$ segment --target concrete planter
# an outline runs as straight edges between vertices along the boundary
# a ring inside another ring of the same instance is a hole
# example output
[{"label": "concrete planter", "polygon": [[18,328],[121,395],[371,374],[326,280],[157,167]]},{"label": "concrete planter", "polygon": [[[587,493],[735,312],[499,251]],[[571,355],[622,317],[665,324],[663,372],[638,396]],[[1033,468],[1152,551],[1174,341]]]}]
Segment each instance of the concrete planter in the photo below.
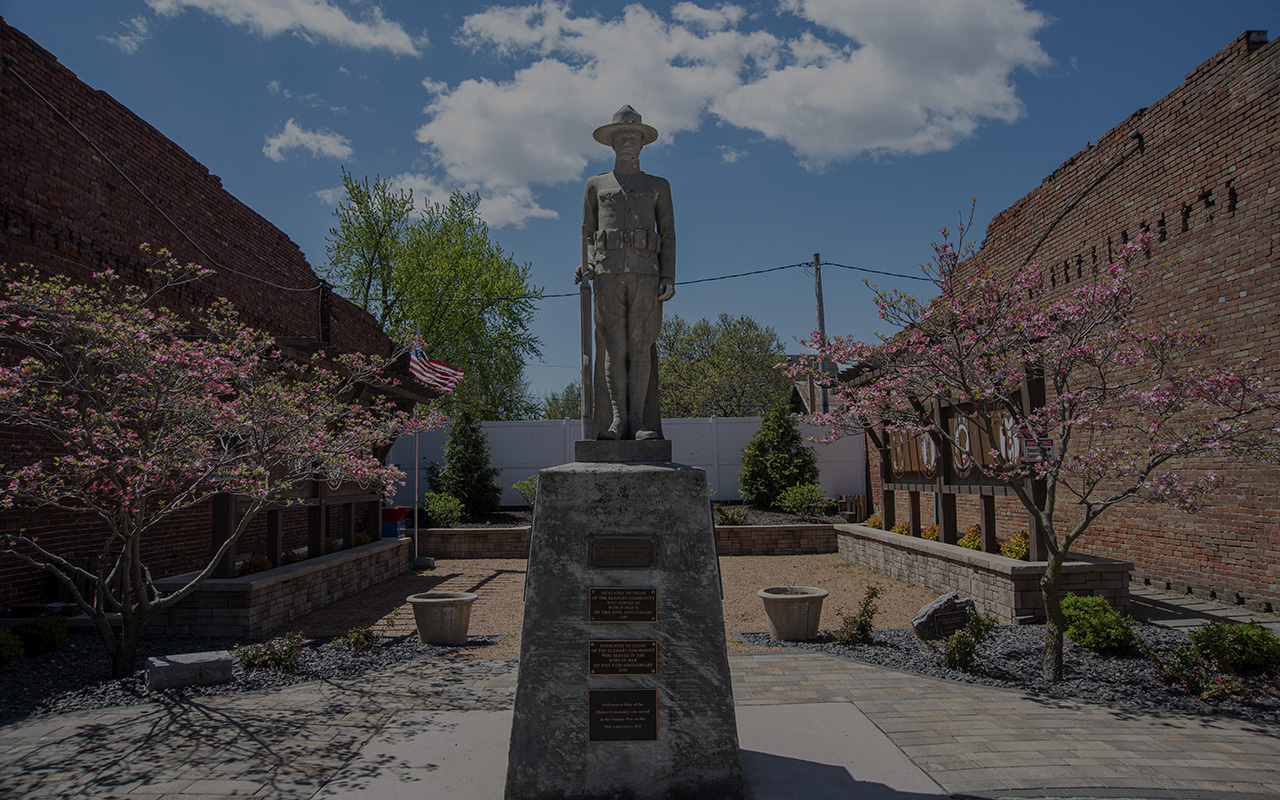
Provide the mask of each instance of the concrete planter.
[{"label": "concrete planter", "polygon": [[471,604],[479,598],[476,594],[467,592],[438,591],[410,595],[407,599],[412,606],[416,625],[421,641],[425,643],[445,645],[461,645],[466,644],[470,618]]},{"label": "concrete planter", "polygon": [[771,638],[778,640],[811,640],[817,638],[822,604],[828,592],[822,588],[801,586],[777,586],[759,590],[757,594],[763,601]]}]

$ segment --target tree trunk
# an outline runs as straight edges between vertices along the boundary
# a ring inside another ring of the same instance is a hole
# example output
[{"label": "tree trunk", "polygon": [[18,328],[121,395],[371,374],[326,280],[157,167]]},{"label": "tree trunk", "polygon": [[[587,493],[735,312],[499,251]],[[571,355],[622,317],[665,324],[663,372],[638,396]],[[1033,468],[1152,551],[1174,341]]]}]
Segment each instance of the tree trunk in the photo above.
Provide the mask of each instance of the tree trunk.
[{"label": "tree trunk", "polygon": [[140,637],[141,627],[130,625],[121,631],[119,638],[116,642],[117,648],[112,654],[112,678],[126,678],[132,676],[137,669],[138,653],[138,644]]},{"label": "tree trunk", "polygon": [[1061,569],[1064,559],[1064,554],[1060,554],[1047,563],[1045,574],[1041,580],[1042,596],[1046,614],[1045,636],[1042,666],[1042,676],[1045,681],[1053,683],[1061,681],[1063,677],[1063,661],[1064,639],[1067,622],[1062,610],[1059,590]]}]

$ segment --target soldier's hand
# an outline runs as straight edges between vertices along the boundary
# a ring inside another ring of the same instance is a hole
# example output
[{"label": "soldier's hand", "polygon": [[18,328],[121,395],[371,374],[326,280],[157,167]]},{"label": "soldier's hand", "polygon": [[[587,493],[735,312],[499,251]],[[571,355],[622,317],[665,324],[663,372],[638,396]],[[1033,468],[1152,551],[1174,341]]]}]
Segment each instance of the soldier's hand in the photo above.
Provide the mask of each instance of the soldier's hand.
[{"label": "soldier's hand", "polygon": [[661,278],[659,283],[658,296],[659,301],[664,302],[671,299],[675,293],[675,283],[673,278]]},{"label": "soldier's hand", "polygon": [[585,280],[590,280],[594,278],[594,270],[589,267],[584,269],[582,265],[578,265],[575,269],[574,274],[574,284],[579,284]]}]

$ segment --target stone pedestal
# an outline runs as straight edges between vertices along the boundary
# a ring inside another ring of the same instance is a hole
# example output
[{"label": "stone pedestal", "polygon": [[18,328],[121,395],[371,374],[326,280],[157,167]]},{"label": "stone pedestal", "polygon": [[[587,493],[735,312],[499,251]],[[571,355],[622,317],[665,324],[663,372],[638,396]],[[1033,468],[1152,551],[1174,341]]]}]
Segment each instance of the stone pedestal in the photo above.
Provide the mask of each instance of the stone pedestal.
[{"label": "stone pedestal", "polygon": [[718,564],[704,471],[670,462],[618,463],[602,460],[558,466],[540,472],[531,538],[519,670],[505,800],[591,800],[596,798],[738,800],[744,797],[735,717],[725,643]]}]

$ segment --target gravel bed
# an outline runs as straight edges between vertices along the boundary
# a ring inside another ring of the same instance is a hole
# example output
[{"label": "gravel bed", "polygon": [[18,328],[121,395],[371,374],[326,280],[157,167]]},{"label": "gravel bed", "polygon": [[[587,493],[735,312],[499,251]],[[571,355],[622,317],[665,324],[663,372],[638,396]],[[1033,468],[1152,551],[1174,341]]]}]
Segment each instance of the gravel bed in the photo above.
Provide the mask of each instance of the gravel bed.
[{"label": "gravel bed", "polygon": [[[52,654],[27,657],[0,668],[0,724],[34,716],[203,696],[224,695],[275,688],[308,681],[350,678],[412,660],[438,658],[462,648],[421,644],[416,634],[380,638],[376,645],[356,655],[334,645],[332,638],[307,639],[300,653],[297,667],[288,671],[246,670],[236,658],[233,668],[235,679],[225,684],[148,692],[143,670],[126,679],[110,679],[110,666],[101,639],[92,631],[70,630],[66,647]],[[237,641],[226,639],[157,636],[144,638],[140,662],[151,656],[223,650],[234,651]],[[471,636],[468,641],[468,648],[482,647],[500,640],[502,636]]]},{"label": "gravel bed", "polygon": [[[1155,662],[1146,656],[1103,655],[1066,641],[1063,681],[1054,685],[1040,679],[1044,630],[1042,626],[998,626],[978,650],[975,667],[970,673],[944,668],[940,644],[917,640],[911,628],[874,630],[874,644],[844,646],[825,636],[813,642],[775,642],[765,633],[739,633],[740,638],[751,645],[821,652],[898,670],[943,679],[1019,690],[1035,696],[1099,703],[1121,709],[1200,716],[1222,714],[1269,725],[1280,724],[1280,677],[1247,678],[1243,695],[1206,700],[1184,694],[1164,681]],[[1134,629],[1152,650],[1164,657],[1189,641],[1186,633],[1135,621]]]}]

